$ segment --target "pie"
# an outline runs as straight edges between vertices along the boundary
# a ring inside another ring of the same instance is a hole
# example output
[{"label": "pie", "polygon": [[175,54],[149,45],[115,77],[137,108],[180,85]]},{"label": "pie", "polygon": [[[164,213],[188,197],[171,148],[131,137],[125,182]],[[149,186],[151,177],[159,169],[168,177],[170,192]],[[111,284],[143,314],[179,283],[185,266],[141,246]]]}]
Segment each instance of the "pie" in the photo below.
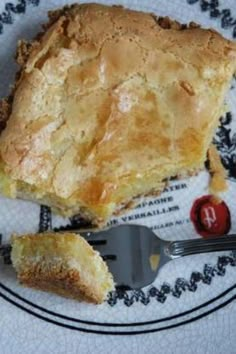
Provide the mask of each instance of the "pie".
[{"label": "pie", "polygon": [[114,289],[113,277],[109,272],[106,264],[100,256],[85,240],[85,239],[77,234],[67,233],[52,233],[34,234],[30,234],[22,236],[12,236],[12,248],[11,257],[13,265],[17,272],[18,278],[23,285],[41,290],[52,292],[67,297],[95,303],[101,303],[107,298],[108,292]]},{"label": "pie", "polygon": [[7,197],[28,199],[51,206],[55,212],[68,216],[79,214],[97,225],[104,224],[111,216],[128,208],[140,197],[161,193],[169,179],[178,176],[189,176],[204,169],[207,153],[224,108],[224,99],[232,77],[236,69],[236,44],[224,38],[213,29],[203,29],[193,23],[186,25],[147,13],[129,10],[119,6],[109,6],[94,4],[77,4],[49,13],[50,21],[32,43],[21,41],[18,47],[17,60],[21,67],[12,93],[9,98],[2,101],[0,107],[0,125],[4,127],[0,139],[0,164],[1,176],[0,189]]}]

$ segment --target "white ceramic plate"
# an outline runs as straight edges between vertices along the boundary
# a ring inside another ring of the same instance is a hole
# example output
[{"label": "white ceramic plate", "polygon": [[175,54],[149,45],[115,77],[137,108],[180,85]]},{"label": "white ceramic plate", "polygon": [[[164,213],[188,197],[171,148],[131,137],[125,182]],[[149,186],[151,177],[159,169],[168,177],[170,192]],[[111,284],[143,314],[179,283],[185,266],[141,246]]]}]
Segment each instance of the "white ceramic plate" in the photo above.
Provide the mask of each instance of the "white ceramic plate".
[{"label": "white ceramic plate", "polygon": [[[92,333],[121,335],[150,333],[181,326],[200,319],[232,302],[236,295],[235,277],[236,273],[236,256],[231,253],[226,254],[208,254],[180,259],[172,262],[165,266],[153,285],[132,293],[119,291],[111,294],[107,303],[97,306],[80,303],[53,295],[21,287],[17,282],[13,269],[2,260],[0,268],[0,307],[3,319],[5,307],[11,319],[10,323],[14,329],[20,318],[25,326],[16,328],[17,333],[32,331],[32,325],[39,331],[43,329],[49,332],[56,326],[79,333],[84,332],[91,339]],[[223,202],[217,210],[206,204],[208,193],[208,174],[204,172],[187,180],[173,181],[159,198],[147,200],[136,209],[120,218],[112,221],[112,223],[124,223],[128,222],[144,224],[153,228],[161,238],[173,240],[200,237],[190,217],[191,210],[197,212],[201,206],[204,217],[197,222],[197,227],[208,233],[212,233],[221,225],[226,232],[232,233],[236,231],[236,101],[235,97],[236,83],[234,79],[227,100],[229,109],[222,121],[215,138],[217,145],[229,174],[229,191],[222,196]],[[13,58],[17,40],[21,38],[31,39],[39,31],[41,23],[45,22],[47,11],[66,3],[62,0],[52,1],[27,0],[10,3],[3,0],[0,4],[0,73],[1,77],[0,88],[0,95],[5,96],[9,90],[9,84],[13,82],[16,67]],[[192,20],[206,27],[213,27],[229,38],[236,37],[236,3],[232,1],[176,0],[143,1],[126,0],[118,3],[134,8],[154,12],[160,15],[167,15],[184,23]],[[0,231],[3,236],[3,242],[7,242],[12,232],[44,231],[50,228],[82,226],[80,218],[64,219],[52,215],[48,208],[24,201],[17,201],[0,198]],[[13,340],[12,348],[17,348],[20,338]],[[42,352],[47,352],[49,343],[42,347]],[[105,347],[107,351],[112,348],[107,340]],[[110,4],[118,2],[104,0],[103,3]],[[5,343],[6,353],[10,346]],[[55,344],[52,351],[58,349]],[[34,317],[40,319],[35,322]],[[28,340],[33,342],[32,336]]]}]

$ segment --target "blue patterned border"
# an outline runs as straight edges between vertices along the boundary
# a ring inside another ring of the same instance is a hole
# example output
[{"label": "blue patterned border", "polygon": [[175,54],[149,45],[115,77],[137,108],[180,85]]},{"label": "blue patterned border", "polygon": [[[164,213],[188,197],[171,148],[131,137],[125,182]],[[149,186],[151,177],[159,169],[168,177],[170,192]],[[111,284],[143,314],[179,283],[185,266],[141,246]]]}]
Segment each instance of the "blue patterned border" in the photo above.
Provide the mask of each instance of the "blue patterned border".
[{"label": "blue patterned border", "polygon": [[7,24],[13,24],[15,14],[22,14],[26,12],[27,5],[39,6],[40,0],[18,0],[16,5],[10,2],[7,2],[5,5],[5,9],[0,15],[0,34],[2,34],[4,30],[4,26]]},{"label": "blue patterned border", "polygon": [[189,281],[182,278],[177,278],[173,287],[166,283],[163,284],[160,289],[159,289],[154,286],[150,287],[145,293],[143,290],[131,291],[127,291],[120,289],[110,293],[107,303],[111,306],[116,305],[118,301],[123,301],[124,304],[129,307],[135,303],[140,302],[144,305],[148,305],[152,299],[164,304],[169,294],[179,299],[182,293],[187,291],[194,292],[198,289],[198,283],[202,283],[210,285],[212,280],[215,276],[224,276],[226,271],[226,267],[229,266],[236,267],[236,253],[232,253],[232,256],[223,256],[219,257],[216,265],[214,266],[207,264],[205,264],[204,268],[202,273],[198,272],[194,272],[192,273]]},{"label": "blue patterned border", "polygon": [[188,4],[192,5],[198,3],[202,12],[206,12],[208,11],[211,18],[217,18],[220,20],[221,26],[224,29],[231,29],[232,31],[232,37],[236,39],[236,18],[233,17],[230,9],[226,8],[220,9],[220,1],[218,0],[208,0],[210,1],[202,0],[186,0]]}]

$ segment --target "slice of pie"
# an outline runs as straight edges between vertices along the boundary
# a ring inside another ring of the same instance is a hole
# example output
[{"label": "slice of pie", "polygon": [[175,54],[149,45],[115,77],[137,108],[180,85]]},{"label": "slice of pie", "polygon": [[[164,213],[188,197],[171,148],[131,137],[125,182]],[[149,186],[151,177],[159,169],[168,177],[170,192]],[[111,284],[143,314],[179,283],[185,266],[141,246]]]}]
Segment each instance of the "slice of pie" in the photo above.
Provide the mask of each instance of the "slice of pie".
[{"label": "slice of pie", "polygon": [[12,236],[12,248],[11,257],[13,265],[17,272],[18,279],[23,285],[42,290],[56,293],[63,296],[95,303],[101,303],[106,299],[108,292],[114,289],[114,284],[112,276],[109,272],[106,264],[97,252],[79,235],[70,233],[45,233],[41,234],[32,234],[21,236]]},{"label": "slice of pie", "polygon": [[182,25],[167,18],[159,18],[151,14],[133,11],[117,6],[111,7],[94,4],[83,4],[64,8],[50,13],[50,22],[33,43],[20,42],[17,55],[21,68],[11,98],[1,104],[1,124],[8,120],[0,139],[1,173],[1,190],[6,195],[34,200],[49,205],[57,212],[69,216],[79,213],[96,224],[103,223],[138,197],[160,193],[169,179],[175,176],[188,176],[203,169],[209,147],[223,110],[224,98],[232,76],[236,69],[236,44],[224,38],[213,30],[202,29],[193,23]]}]

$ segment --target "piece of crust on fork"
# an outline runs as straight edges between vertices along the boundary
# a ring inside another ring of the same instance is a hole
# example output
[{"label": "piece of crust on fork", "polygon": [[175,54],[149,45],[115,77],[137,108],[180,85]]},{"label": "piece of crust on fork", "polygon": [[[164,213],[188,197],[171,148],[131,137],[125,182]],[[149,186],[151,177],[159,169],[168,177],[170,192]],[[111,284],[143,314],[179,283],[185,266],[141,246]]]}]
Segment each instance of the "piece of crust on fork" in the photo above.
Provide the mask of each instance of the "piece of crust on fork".
[{"label": "piece of crust on fork", "polygon": [[98,304],[103,302],[107,298],[108,292],[114,290],[114,283],[113,278],[106,264],[101,257],[85,240],[85,239],[77,234],[69,233],[56,233],[51,232],[39,234],[29,234],[21,236],[12,236],[12,245],[11,258],[13,265],[17,272],[18,279],[23,285],[37,289],[52,292],[66,297]]}]

